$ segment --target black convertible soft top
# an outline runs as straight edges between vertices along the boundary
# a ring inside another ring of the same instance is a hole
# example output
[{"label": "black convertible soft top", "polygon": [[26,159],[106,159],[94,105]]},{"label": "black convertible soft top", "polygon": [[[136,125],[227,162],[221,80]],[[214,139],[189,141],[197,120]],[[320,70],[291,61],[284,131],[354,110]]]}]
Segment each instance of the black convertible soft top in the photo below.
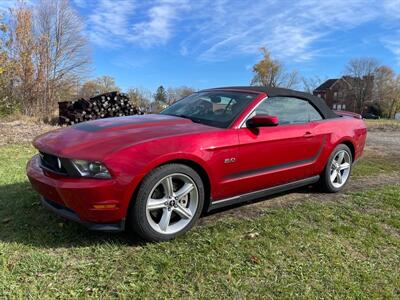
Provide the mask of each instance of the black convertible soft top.
[{"label": "black convertible soft top", "polygon": [[274,87],[247,86],[233,86],[229,87],[222,87],[207,89],[208,91],[213,90],[243,90],[266,93],[270,97],[275,97],[279,96],[284,97],[293,97],[303,99],[308,101],[322,114],[325,119],[338,118],[339,116],[332,111],[327,105],[323,99],[307,93],[293,90],[284,88]]}]

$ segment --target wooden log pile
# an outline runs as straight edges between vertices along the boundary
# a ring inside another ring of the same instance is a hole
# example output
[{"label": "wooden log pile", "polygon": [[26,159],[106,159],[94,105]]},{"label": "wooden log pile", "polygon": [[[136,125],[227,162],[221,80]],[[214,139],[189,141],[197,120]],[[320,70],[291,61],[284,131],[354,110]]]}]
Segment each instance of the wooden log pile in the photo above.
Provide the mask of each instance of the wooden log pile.
[{"label": "wooden log pile", "polygon": [[138,114],[143,114],[139,109],[131,104],[129,98],[126,94],[117,92],[110,92],[87,99],[82,98],[73,101],[59,102],[59,125],[71,125],[82,122],[92,120],[103,118],[126,116]]}]

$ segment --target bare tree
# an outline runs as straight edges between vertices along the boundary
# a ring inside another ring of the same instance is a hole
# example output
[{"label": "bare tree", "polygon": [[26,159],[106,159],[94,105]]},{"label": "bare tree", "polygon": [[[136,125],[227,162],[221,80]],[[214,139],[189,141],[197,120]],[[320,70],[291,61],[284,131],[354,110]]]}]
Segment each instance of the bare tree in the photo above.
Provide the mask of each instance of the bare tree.
[{"label": "bare tree", "polygon": [[299,76],[297,71],[287,72],[281,62],[277,60],[272,58],[268,50],[264,47],[259,50],[263,53],[263,58],[256,64],[253,67],[254,76],[251,82],[251,85],[262,86],[267,86],[292,88],[296,86],[299,82]]},{"label": "bare tree", "polygon": [[345,75],[350,76],[351,78],[351,83],[354,94],[355,99],[354,106],[354,111],[363,111],[365,102],[372,100],[372,94],[374,78],[379,67],[379,64],[377,60],[372,58],[357,58],[349,61],[345,69]]},{"label": "bare tree", "polygon": [[99,94],[99,89],[98,85],[95,80],[89,80],[85,82],[84,82],[80,88],[79,87],[78,97],[81,98],[90,98],[98,94]]},{"label": "bare tree", "polygon": [[170,105],[181,99],[194,93],[195,91],[195,89],[191,87],[183,86],[182,87],[172,88],[171,87],[167,89],[167,103]]},{"label": "bare tree", "polygon": [[146,110],[149,109],[150,103],[150,98],[151,92],[148,92],[147,94],[150,96],[146,96],[146,93],[144,90],[137,88],[130,88],[127,93],[132,104],[136,107],[138,107],[142,109],[142,110]]},{"label": "bare tree", "polygon": [[115,80],[113,77],[109,76],[102,76],[92,80],[91,80],[84,82],[80,89],[79,88],[78,96],[84,98],[88,98],[93,97],[99,94],[116,91],[120,91],[120,88],[116,85]]},{"label": "bare tree", "polygon": [[302,77],[303,90],[308,93],[312,94],[314,90],[322,84],[327,79],[322,79],[321,77],[317,76],[312,76],[314,77],[305,78],[307,77]]},{"label": "bare tree", "polygon": [[87,46],[87,41],[83,34],[83,25],[78,15],[71,7],[68,0],[39,0],[35,12],[35,31],[38,41],[38,72],[43,78],[43,90],[42,103],[41,107],[44,108],[44,114],[47,115],[51,113],[60,97],[60,92],[65,79],[69,77],[82,75],[87,69],[89,62],[89,54]]},{"label": "bare tree", "polygon": [[120,91],[120,88],[117,86],[114,78],[110,76],[100,76],[102,77],[98,77],[95,81],[98,87],[99,91],[99,93],[104,93],[114,91]]},{"label": "bare tree", "polygon": [[379,106],[384,116],[389,117],[389,118],[394,117],[400,103],[400,75],[396,75],[392,68],[385,66],[380,66],[376,71],[374,81],[374,93],[373,98],[375,103],[379,104]]},{"label": "bare tree", "polygon": [[390,118],[394,118],[396,113],[400,111],[400,75],[397,75],[397,76],[393,82],[394,88],[393,96],[391,100],[388,117],[389,116]]}]

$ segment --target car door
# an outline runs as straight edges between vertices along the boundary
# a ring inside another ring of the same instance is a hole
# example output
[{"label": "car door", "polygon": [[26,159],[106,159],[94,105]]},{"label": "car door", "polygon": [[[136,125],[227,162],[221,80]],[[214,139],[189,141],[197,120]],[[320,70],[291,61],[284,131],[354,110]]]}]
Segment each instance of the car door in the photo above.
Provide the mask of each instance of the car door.
[{"label": "car door", "polygon": [[311,108],[318,114],[313,116],[314,120],[322,119],[321,115],[314,109],[308,101],[301,99],[289,97],[272,97],[265,100],[258,105],[250,117],[257,114],[272,115],[279,117],[279,126],[252,129],[244,126],[238,130],[239,142],[238,168],[235,173],[231,174],[229,180],[234,181],[241,193],[254,191],[302,179],[314,175],[313,165],[320,153],[324,142],[322,136],[313,134],[313,127],[310,123]]}]

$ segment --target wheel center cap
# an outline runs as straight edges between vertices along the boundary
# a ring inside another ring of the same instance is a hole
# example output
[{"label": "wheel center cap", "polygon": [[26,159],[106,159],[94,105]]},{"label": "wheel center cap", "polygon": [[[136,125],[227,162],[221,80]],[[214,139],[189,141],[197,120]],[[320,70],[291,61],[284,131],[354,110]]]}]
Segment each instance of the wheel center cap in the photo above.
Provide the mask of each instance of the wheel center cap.
[{"label": "wheel center cap", "polygon": [[176,203],[175,199],[172,199],[171,201],[170,199],[169,206],[171,206],[171,207],[176,205]]}]

